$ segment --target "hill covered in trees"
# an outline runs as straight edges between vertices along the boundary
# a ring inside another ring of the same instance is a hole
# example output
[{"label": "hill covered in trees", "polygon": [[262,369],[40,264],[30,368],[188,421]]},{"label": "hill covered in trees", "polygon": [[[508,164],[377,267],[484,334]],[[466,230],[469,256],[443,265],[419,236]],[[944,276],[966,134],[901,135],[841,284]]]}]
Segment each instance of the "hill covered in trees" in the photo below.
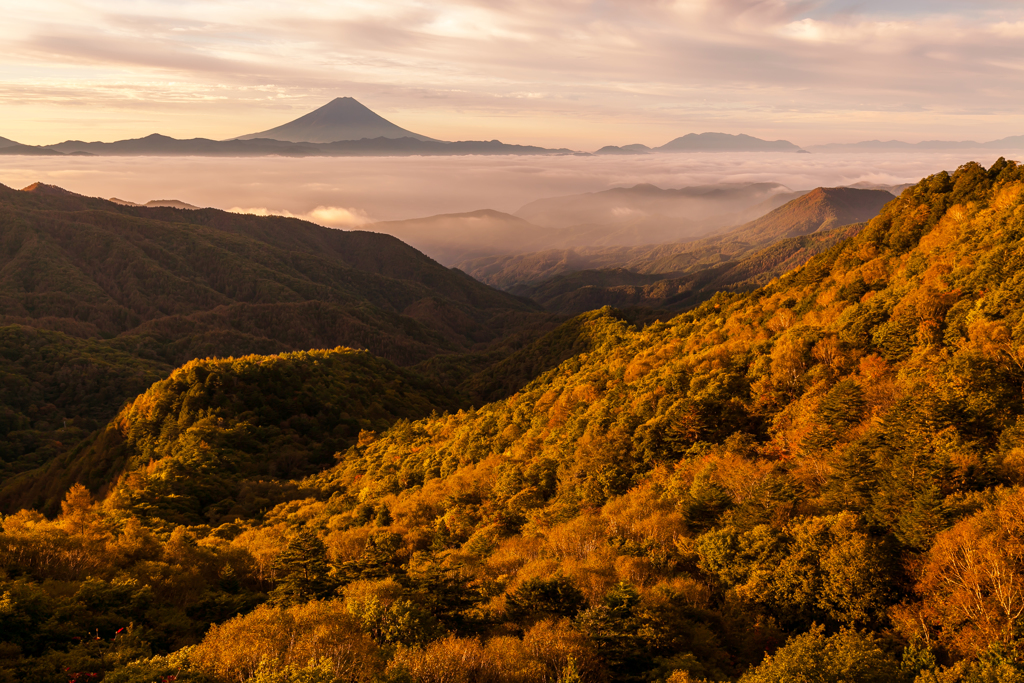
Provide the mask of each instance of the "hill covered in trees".
[{"label": "hill covered in trees", "polygon": [[[190,363],[138,396],[78,457],[105,463],[104,480],[70,487],[53,520],[29,509],[4,517],[0,549],[4,669],[17,681],[396,681],[435,682],[666,681],[963,683],[1024,680],[1019,618],[1024,609],[1024,393],[1024,167],[1001,160],[988,169],[972,164],[927,178],[888,204],[867,226],[758,290],[717,295],[671,320],[640,326],[608,309],[586,313],[492,366],[476,389],[506,395],[489,403],[407,420],[402,412],[449,400],[443,391],[367,354],[342,350]],[[52,468],[47,479],[74,480],[75,457]]]},{"label": "hill covered in trees", "polygon": [[127,206],[38,184],[19,192],[0,186],[0,407],[0,480],[32,470],[71,450],[152,383],[191,358],[240,356],[343,346],[361,348],[403,366],[439,356],[473,354],[480,366],[497,360],[555,326],[557,320],[529,302],[494,290],[461,273],[444,267],[391,236],[330,229],[293,219],[239,215],[210,209],[194,210]]},{"label": "hill covered in trees", "polygon": [[490,342],[538,317],[531,304],[484,287],[465,275],[443,267],[392,237],[374,233],[328,229],[295,219],[239,215],[211,209],[189,210],[124,206],[37,184],[21,192],[0,187],[3,250],[0,266],[0,310],[5,322],[57,330],[82,338],[124,338],[123,346],[145,347],[155,356],[174,364],[202,355],[237,355],[347,345],[365,348],[396,363],[416,362],[441,352],[464,352]]}]

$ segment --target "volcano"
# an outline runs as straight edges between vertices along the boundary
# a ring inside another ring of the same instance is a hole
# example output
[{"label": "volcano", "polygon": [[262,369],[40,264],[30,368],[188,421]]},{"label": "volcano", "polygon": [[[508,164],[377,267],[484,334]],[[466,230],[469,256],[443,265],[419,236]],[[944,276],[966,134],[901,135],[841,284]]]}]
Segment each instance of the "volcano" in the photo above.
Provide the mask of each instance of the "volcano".
[{"label": "volcano", "polygon": [[241,136],[234,139],[243,140],[263,138],[287,142],[331,143],[339,141],[384,138],[394,139],[405,138],[428,141],[433,139],[412,132],[391,123],[351,97],[339,97],[325,105],[293,121],[265,131]]}]

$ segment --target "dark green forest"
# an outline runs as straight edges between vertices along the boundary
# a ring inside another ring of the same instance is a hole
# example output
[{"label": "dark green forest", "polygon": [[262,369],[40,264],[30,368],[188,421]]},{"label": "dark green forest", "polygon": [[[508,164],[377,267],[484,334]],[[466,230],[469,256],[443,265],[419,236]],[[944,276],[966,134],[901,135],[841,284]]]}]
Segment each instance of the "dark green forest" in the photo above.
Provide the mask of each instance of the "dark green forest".
[{"label": "dark green forest", "polygon": [[444,267],[386,234],[328,229],[295,219],[247,216],[209,209],[191,210],[126,206],[38,184],[19,192],[0,185],[0,409],[0,505],[27,504],[20,479],[13,491],[4,490],[12,475],[33,471],[70,451],[91,432],[104,426],[124,405],[177,366],[196,358],[268,354],[343,346],[367,350],[403,367],[430,360],[442,368],[445,355],[459,358],[449,368],[479,369],[510,354],[565,320],[542,312],[535,303],[493,290],[462,273]]},{"label": "dark green forest", "polygon": [[[79,327],[22,323],[3,328],[5,509],[0,537],[0,675],[17,682],[524,683],[646,681],[1005,683],[1024,680],[1024,167],[1001,159],[988,169],[974,163],[926,178],[887,205],[875,219],[760,289],[722,292],[675,316],[607,308],[587,312],[552,330],[532,305],[509,297],[508,312],[536,325],[515,343],[490,347],[500,335],[425,359],[395,359],[372,349],[248,351],[186,362],[137,348],[160,348],[160,337],[130,348],[133,326],[104,337]],[[113,307],[63,317],[83,325],[116,320]],[[3,295],[31,314],[26,284]]]}]

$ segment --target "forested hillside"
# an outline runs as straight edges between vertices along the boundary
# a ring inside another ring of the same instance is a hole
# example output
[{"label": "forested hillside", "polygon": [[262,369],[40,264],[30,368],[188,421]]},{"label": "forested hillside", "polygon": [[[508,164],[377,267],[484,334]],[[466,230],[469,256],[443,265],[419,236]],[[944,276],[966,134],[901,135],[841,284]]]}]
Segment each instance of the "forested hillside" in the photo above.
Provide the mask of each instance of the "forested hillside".
[{"label": "forested hillside", "polygon": [[461,273],[447,269],[392,237],[374,233],[328,229],[295,219],[241,215],[211,209],[189,210],[124,206],[37,184],[20,192],[0,186],[0,312],[5,322],[57,330],[82,338],[122,337],[120,347],[175,364],[206,355],[239,355],[348,345],[365,348],[396,363],[412,363],[442,352],[464,352],[537,322],[535,306],[485,287]]},{"label": "forested hillside", "polygon": [[528,301],[493,290],[462,273],[444,267],[390,236],[366,232],[333,230],[295,219],[239,215],[221,211],[129,206],[78,195],[38,183],[21,192],[0,186],[0,435],[0,485],[13,474],[38,468],[59,455],[68,455],[82,439],[114,417],[125,404],[174,367],[194,358],[240,356],[343,346],[367,349],[392,362],[407,366],[439,355],[474,355],[479,366],[502,358],[560,322]]},{"label": "forested hillside", "polygon": [[[479,387],[515,389],[524,373],[537,376],[506,399],[384,426],[406,407],[447,400],[445,393],[363,353],[339,351],[189,363],[139,396],[81,455],[108,462],[105,481],[71,487],[53,520],[29,509],[5,517],[0,537],[2,665],[12,681],[372,682],[737,681],[744,683],[804,681],[940,683],[1024,680],[1020,619],[1024,603],[1024,167],[1001,160],[988,169],[972,164],[927,178],[887,205],[864,229],[759,290],[722,294],[666,322],[634,325],[607,309],[584,314],[493,367]],[[47,475],[70,484],[76,464],[70,458]]]},{"label": "forested hillside", "polygon": [[361,432],[386,429],[398,419],[422,417],[436,410],[457,408],[456,395],[367,353],[341,349],[226,359],[208,359],[192,361],[152,386],[121,411],[115,421],[44,467],[8,481],[0,490],[0,505],[7,509],[33,508],[50,513],[58,511],[63,494],[76,482],[106,493],[113,482],[127,476],[118,493],[151,508],[150,517],[172,523],[198,524],[247,516],[295,495],[295,486],[280,484],[324,469],[334,462],[333,456],[356,444]]}]

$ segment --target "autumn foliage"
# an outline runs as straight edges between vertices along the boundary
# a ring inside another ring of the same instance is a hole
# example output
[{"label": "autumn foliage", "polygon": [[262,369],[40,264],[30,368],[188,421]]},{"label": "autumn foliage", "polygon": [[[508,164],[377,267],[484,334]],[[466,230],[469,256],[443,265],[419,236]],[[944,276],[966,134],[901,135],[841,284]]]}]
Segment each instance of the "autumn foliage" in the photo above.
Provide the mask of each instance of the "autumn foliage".
[{"label": "autumn foliage", "polygon": [[416,419],[412,413],[445,394],[367,356],[338,351],[189,364],[136,399],[89,453],[118,468],[100,487],[72,486],[53,520],[28,509],[3,518],[0,657],[12,680],[67,681],[68,671],[94,673],[110,681],[368,681],[463,682],[740,681],[931,682],[1023,680],[1024,577],[1024,168],[1001,160],[987,170],[975,163],[927,178],[892,202],[859,233],[753,293],[723,294],[666,322],[634,326],[610,309],[591,312],[500,364],[510,378],[532,369],[533,379],[506,398]]}]

